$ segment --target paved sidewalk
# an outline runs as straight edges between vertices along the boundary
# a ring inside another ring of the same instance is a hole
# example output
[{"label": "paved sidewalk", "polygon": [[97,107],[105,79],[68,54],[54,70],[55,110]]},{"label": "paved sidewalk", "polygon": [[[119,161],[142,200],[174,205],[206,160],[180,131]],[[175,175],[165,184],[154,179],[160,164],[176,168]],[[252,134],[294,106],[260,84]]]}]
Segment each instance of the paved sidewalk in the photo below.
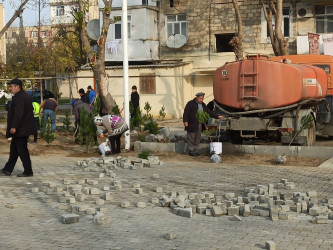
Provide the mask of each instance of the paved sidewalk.
[{"label": "paved sidewalk", "polygon": [[[53,192],[31,193],[31,187],[44,187],[51,182],[64,187],[63,178],[75,184],[79,179],[93,179],[99,182],[95,187],[101,188],[106,185],[111,185],[111,177],[99,178],[99,172],[84,172],[80,169],[72,169],[78,158],[52,157],[32,157],[35,178],[0,177],[0,206],[1,210],[0,223],[0,249],[263,249],[266,241],[274,241],[277,245],[277,249],[333,249],[333,240],[331,236],[333,221],[326,224],[310,224],[311,217],[300,214],[292,216],[292,220],[273,222],[266,218],[256,216],[242,217],[242,221],[232,221],[229,216],[215,217],[196,214],[190,219],[174,215],[168,208],[162,208],[152,204],[150,199],[161,196],[155,190],[157,186],[163,187],[164,194],[173,191],[200,192],[209,191],[220,195],[230,191],[240,195],[244,187],[262,184],[277,183],[282,177],[296,183],[296,191],[317,191],[319,200],[333,196],[333,169],[277,166],[242,166],[227,164],[214,164],[195,162],[167,162],[157,167],[138,170],[121,169],[115,170],[117,180],[122,182],[122,191],[111,190],[113,200],[105,203],[106,212],[112,219],[109,225],[101,226],[94,223],[91,215],[80,213],[80,222],[73,224],[61,224],[60,215],[70,212],[59,209],[57,200]],[[139,183],[145,192],[140,195],[135,193],[134,183]],[[148,205],[144,208],[135,208],[134,203],[145,200]],[[177,233],[175,240],[166,240],[163,236],[167,233]],[[124,200],[132,202],[130,208],[121,208],[119,204]],[[8,155],[0,155],[2,166],[7,160]],[[95,199],[88,199],[84,203],[92,207]],[[19,174],[23,168],[19,166],[14,171]],[[153,178],[153,174],[159,174],[159,179]]]}]

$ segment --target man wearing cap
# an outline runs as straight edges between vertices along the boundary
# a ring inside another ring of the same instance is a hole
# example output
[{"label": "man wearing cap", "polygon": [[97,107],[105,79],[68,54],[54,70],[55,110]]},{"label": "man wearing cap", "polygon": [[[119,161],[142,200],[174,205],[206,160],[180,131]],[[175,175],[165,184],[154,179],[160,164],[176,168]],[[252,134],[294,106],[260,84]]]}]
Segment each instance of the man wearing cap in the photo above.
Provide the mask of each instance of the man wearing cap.
[{"label": "man wearing cap", "polygon": [[208,113],[212,118],[221,119],[224,117],[217,115],[207,107],[205,103],[203,102],[205,93],[200,92],[198,93],[197,93],[195,98],[187,103],[184,112],[183,117],[183,121],[185,128],[187,132],[187,142],[190,156],[198,156],[199,154],[198,153],[201,135],[202,129],[202,123],[201,125],[196,117],[197,110],[201,110]]},{"label": "man wearing cap", "polygon": [[136,112],[139,106],[139,102],[140,98],[138,92],[137,93],[137,88],[134,84],[132,87],[131,100],[131,102],[133,106],[133,112],[131,114],[131,119],[133,119],[134,123],[133,122],[134,126],[138,126],[136,119]]},{"label": "man wearing cap", "polygon": [[95,101],[96,94],[95,92],[90,85],[89,85],[87,89],[87,94],[89,98],[89,104],[93,104]]},{"label": "man wearing cap", "polygon": [[9,88],[10,92],[14,95],[10,106],[8,111],[7,120],[7,127],[6,136],[7,138],[12,137],[10,148],[10,153],[8,161],[5,165],[3,169],[0,170],[0,175],[10,176],[16,164],[18,158],[19,156],[23,164],[24,172],[16,176],[20,177],[32,177],[33,173],[30,156],[27,145],[28,137],[36,132],[36,126],[34,118],[32,102],[31,96],[26,93],[22,88],[22,81],[16,78],[9,82]]}]

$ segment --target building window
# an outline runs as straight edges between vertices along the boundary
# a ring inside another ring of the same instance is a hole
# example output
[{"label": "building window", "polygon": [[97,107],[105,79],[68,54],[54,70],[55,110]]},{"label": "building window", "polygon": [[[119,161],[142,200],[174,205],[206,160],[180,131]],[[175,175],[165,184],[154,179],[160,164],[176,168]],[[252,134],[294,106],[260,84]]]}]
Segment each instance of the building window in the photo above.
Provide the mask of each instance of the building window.
[{"label": "building window", "polygon": [[[293,37],[292,32],[292,10],[290,6],[285,6],[287,7],[283,7],[282,28],[282,32],[284,35],[284,37]],[[262,38],[267,41],[270,41],[269,38],[268,26],[264,13],[263,9],[262,12],[262,16],[261,14],[262,24]],[[273,29],[275,26],[275,19],[274,15],[272,21],[273,25]],[[269,11],[268,7],[267,9],[267,13]]]},{"label": "building window", "polygon": [[16,32],[14,30],[12,33],[12,38],[16,38],[17,36]]},{"label": "building window", "polygon": [[64,6],[57,6],[56,12],[56,16],[63,16],[64,14]]},{"label": "building window", "polygon": [[148,0],[142,0],[142,5],[148,5]]},{"label": "building window", "polygon": [[235,36],[235,33],[232,33],[228,34],[215,34],[216,42],[216,52],[233,52],[233,48],[229,43],[231,39]]},{"label": "building window", "polygon": [[146,74],[140,74],[140,79],[139,77],[140,85],[140,94],[156,94],[156,77],[154,73]]},{"label": "building window", "polygon": [[[117,39],[122,39],[122,25],[121,16],[115,16],[114,19],[118,21],[114,24],[114,38]],[[131,17],[132,16],[128,15],[127,23],[128,27],[128,38],[131,38]]]},{"label": "building window", "polygon": [[180,34],[185,36],[186,38],[187,36],[187,16],[185,15],[179,14],[181,15],[167,15],[166,19],[167,31],[167,38],[173,35]]},{"label": "building window", "polygon": [[329,5],[323,6],[325,5],[318,5],[320,6],[315,6],[316,24],[316,32],[319,33],[332,33],[333,31],[333,5]]},{"label": "building window", "polygon": [[36,31],[32,31],[32,37],[35,38],[38,36],[38,32]]},{"label": "building window", "polygon": [[46,31],[42,31],[41,33],[41,37],[44,38],[46,38]]}]

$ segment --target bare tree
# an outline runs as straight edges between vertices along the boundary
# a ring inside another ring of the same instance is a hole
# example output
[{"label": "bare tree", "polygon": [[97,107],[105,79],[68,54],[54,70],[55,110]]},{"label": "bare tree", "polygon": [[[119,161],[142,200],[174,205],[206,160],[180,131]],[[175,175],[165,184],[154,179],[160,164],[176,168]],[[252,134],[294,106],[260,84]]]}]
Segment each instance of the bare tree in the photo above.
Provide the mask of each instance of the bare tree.
[{"label": "bare tree", "polygon": [[15,12],[11,18],[0,32],[0,39],[3,35],[14,21],[15,21],[15,19],[21,15],[24,10],[24,6],[26,5],[29,0],[24,0],[19,7]]},{"label": "bare tree", "polygon": [[[268,9],[264,2],[264,0],[260,0],[264,13],[267,24],[268,34],[270,38],[273,50],[275,55],[277,56],[284,55],[288,55],[289,53],[286,39],[284,37],[282,30],[283,8],[283,0],[268,0]],[[273,16],[275,20],[275,28],[273,25]]]},{"label": "bare tree", "polygon": [[81,34],[81,38],[83,43],[84,49],[86,52],[94,75],[96,83],[99,89],[99,92],[103,107],[110,113],[112,109],[112,107],[116,105],[115,101],[112,97],[109,91],[108,86],[107,75],[105,69],[105,44],[108,32],[109,27],[112,22],[110,16],[111,12],[112,0],[102,0],[105,6],[102,12],[103,18],[103,22],[100,36],[97,42],[97,54],[93,51],[90,45],[89,39],[87,35],[86,28],[85,16],[86,14],[85,10],[88,9],[88,1],[83,0],[79,0],[80,16],[82,13],[81,22],[82,27]]},{"label": "bare tree", "polygon": [[242,43],[243,39],[243,29],[242,20],[239,9],[238,0],[232,0],[233,5],[235,10],[236,19],[238,26],[238,31],[237,35],[234,36],[229,43],[232,45],[236,58],[237,61],[242,60],[244,59],[243,52],[243,47]]}]

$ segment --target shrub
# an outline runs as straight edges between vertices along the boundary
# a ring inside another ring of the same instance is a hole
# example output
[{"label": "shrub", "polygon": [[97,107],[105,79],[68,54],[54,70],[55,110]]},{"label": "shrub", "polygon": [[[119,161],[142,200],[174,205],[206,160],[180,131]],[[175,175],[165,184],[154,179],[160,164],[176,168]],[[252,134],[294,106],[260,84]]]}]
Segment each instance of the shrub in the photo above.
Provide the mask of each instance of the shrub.
[{"label": "shrub", "polygon": [[67,132],[68,131],[69,131],[70,126],[72,122],[71,123],[70,118],[69,111],[66,111],[65,113],[65,117],[63,122],[63,126]]},{"label": "shrub", "polygon": [[164,119],[166,115],[165,111],[165,107],[164,104],[159,112],[159,119],[163,120]]},{"label": "shrub", "polygon": [[46,126],[45,132],[42,134],[42,138],[48,143],[49,146],[55,139],[56,137],[56,134],[54,133],[52,133],[51,126],[51,122],[52,121],[48,120]]},{"label": "shrub", "polygon": [[155,120],[151,119],[153,120],[151,120],[144,125],[144,130],[148,130],[150,134],[158,134],[159,132],[158,125]]},{"label": "shrub", "polygon": [[83,108],[81,109],[80,118],[79,137],[80,144],[85,146],[88,153],[90,149],[91,149],[93,145],[95,145],[97,140],[96,135],[97,128],[96,127],[94,123],[94,120],[93,113],[89,113]]},{"label": "shrub", "polygon": [[146,159],[150,156],[149,152],[145,151],[143,151],[137,156],[142,159]]},{"label": "shrub", "polygon": [[143,134],[138,134],[138,140],[142,142],[146,142],[146,136]]}]

